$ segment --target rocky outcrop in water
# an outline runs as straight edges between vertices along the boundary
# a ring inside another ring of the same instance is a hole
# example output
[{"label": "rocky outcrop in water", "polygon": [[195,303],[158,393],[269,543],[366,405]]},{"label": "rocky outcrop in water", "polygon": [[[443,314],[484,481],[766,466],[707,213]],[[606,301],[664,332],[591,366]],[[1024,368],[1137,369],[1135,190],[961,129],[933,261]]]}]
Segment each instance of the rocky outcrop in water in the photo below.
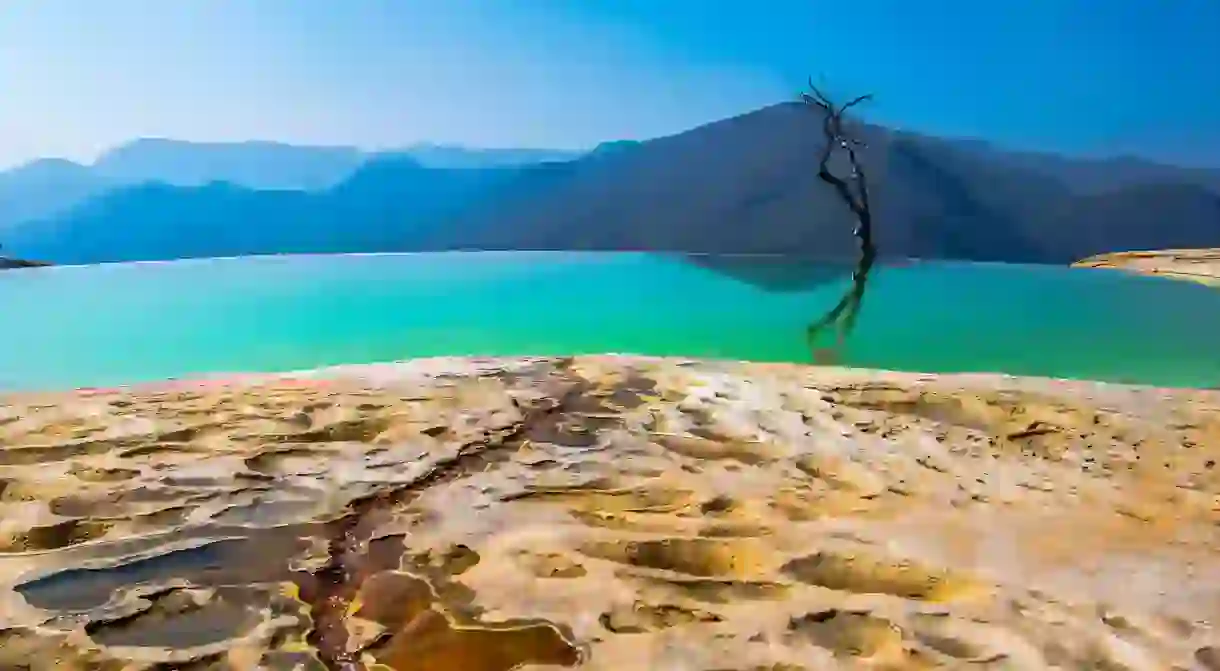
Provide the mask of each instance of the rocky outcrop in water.
[{"label": "rocky outcrop in water", "polygon": [[637,669],[1216,668],[1220,598],[1220,393],[986,376],[930,376],[808,367],[599,357],[569,359],[431,360],[193,387],[10,396],[0,404],[0,669],[363,669],[501,671],[517,668]]},{"label": "rocky outcrop in water", "polygon": [[1090,257],[1074,263],[1074,267],[1102,268],[1119,269],[1142,274],[1160,276],[1197,282],[1220,287],[1220,249],[1177,249],[1170,250],[1117,252]]},{"label": "rocky outcrop in water", "polygon": [[0,257],[0,270],[20,268],[39,267],[49,266],[53,264],[37,261],[31,261],[4,257]]}]

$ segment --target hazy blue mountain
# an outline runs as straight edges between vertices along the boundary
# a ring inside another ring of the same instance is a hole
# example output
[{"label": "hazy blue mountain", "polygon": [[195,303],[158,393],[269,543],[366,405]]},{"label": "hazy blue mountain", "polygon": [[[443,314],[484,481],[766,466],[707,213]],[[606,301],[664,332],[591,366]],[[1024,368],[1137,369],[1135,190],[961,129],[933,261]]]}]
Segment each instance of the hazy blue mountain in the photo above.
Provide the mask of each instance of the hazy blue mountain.
[{"label": "hazy blue mountain", "polygon": [[0,233],[20,221],[47,218],[63,213],[78,203],[109,188],[109,181],[97,175],[87,167],[63,159],[42,159],[0,173]]},{"label": "hazy blue mountain", "polygon": [[[327,189],[255,191],[231,183],[189,187],[147,184],[106,191],[66,213],[9,230],[4,239],[13,255],[64,263],[284,252],[408,251],[465,248],[504,249],[639,249],[690,252],[789,253],[843,259],[855,254],[851,216],[816,175],[816,156],[822,141],[818,113],[799,104],[782,104],[647,142],[608,143],[574,160],[468,168],[429,168],[409,151],[372,156],[341,182]],[[1093,162],[1078,170],[1070,160],[1010,153],[968,141],[947,140],[864,125],[860,130],[875,203],[877,241],[886,256],[1064,263],[1095,253],[1134,248],[1220,246],[1220,194],[1177,169],[1153,166],[1132,171],[1128,162]]]},{"label": "hazy blue mountain", "polygon": [[625,151],[629,151],[643,144],[641,141],[631,140],[617,140],[599,143],[589,154],[595,156],[599,156],[603,157],[615,153]]},{"label": "hazy blue mountain", "polygon": [[[302,191],[254,191],[219,182],[200,187],[177,187],[162,183],[151,183],[112,190],[75,208],[67,217],[17,226],[6,237],[6,249],[25,258],[42,258],[58,263],[85,263],[112,259],[146,260],[187,256],[231,255],[257,252],[269,246],[287,247],[286,251],[309,251],[309,245],[333,228],[316,217],[309,205],[312,194]],[[278,222],[276,226],[251,225],[260,220]]]},{"label": "hazy blue mountain", "polygon": [[471,148],[454,145],[422,143],[396,151],[367,153],[353,147],[304,146],[262,141],[223,143],[203,143],[161,139],[140,139],[106,152],[93,166],[96,171],[116,182],[126,184],[158,181],[180,186],[196,186],[221,181],[254,189],[283,189],[320,190],[334,186],[351,176],[365,162],[382,154],[411,156],[426,168],[484,168],[569,160],[580,156],[582,152],[544,149]]},{"label": "hazy blue mountain", "polygon": [[79,206],[66,216],[17,226],[6,235],[7,248],[23,256],[71,264],[109,261],[283,253],[372,252],[409,248],[409,240],[436,236],[435,226],[512,175],[495,170],[427,169],[408,156],[387,155],[369,160],[345,182],[324,191],[286,190],[253,190],[220,181],[192,188],[153,182],[111,190]]},{"label": "hazy blue mountain", "polygon": [[353,147],[297,146],[274,142],[202,143],[161,139],[139,139],[104,153],[93,165],[87,166],[60,159],[39,160],[0,173],[0,231],[24,221],[43,219],[64,213],[76,205],[107,190],[155,182],[178,186],[203,186],[217,181],[256,190],[326,190],[350,178],[367,162],[387,156],[409,156],[430,168],[481,168],[566,160],[581,156],[581,152],[540,149],[479,149],[453,145],[419,144],[397,152],[365,153]]},{"label": "hazy blue mountain", "polygon": [[1060,204],[1046,215],[1044,227],[1041,231],[1049,246],[1082,251],[1076,258],[1111,250],[1127,250],[1206,247],[1220,247],[1220,192],[1198,184],[1158,182],[1132,185],[1104,193],[1082,196]]},{"label": "hazy blue mountain", "polygon": [[299,146],[275,142],[257,141],[226,143],[204,143],[152,138],[145,138],[128,143],[103,153],[93,165],[94,171],[116,183],[129,185],[147,182],[162,182],[177,186],[199,186],[215,182],[226,182],[253,189],[289,189],[316,190],[330,187],[349,177],[365,160],[365,153],[354,147]]},{"label": "hazy blue mountain", "polygon": [[1167,165],[1132,156],[1120,156],[1105,158],[1077,158],[1053,154],[1005,150],[981,140],[957,140],[953,142],[962,149],[979,153],[984,159],[991,160],[998,158],[1009,164],[1045,174],[1066,184],[1078,194],[1095,194],[1151,183],[1180,183],[1197,185],[1220,194],[1220,169],[1210,169]]},{"label": "hazy blue mountain", "polygon": [[454,145],[424,143],[410,146],[399,152],[410,156],[418,161],[423,167],[448,169],[455,168],[474,168],[507,167],[539,163],[572,160],[581,156],[586,152],[547,149],[479,148],[471,148]]}]

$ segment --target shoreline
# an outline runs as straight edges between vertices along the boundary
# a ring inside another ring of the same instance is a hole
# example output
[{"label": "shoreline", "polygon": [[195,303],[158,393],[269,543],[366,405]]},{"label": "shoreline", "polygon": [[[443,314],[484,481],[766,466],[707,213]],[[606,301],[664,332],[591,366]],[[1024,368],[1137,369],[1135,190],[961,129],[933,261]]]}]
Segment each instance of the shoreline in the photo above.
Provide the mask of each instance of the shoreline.
[{"label": "shoreline", "polygon": [[914,384],[935,380],[972,386],[989,384],[1026,389],[1058,389],[1084,392],[1110,389],[1181,394],[1219,392],[1217,387],[1165,386],[1089,379],[1028,376],[997,372],[958,372],[942,373],[783,362],[756,362],[727,359],[705,359],[688,357],[639,355],[625,352],[584,355],[467,356],[449,355],[367,363],[336,364],[317,368],[276,371],[217,373],[115,385],[26,390],[0,390],[0,403],[6,399],[68,396],[91,397],[121,394],[156,394],[180,391],[199,391],[268,386],[317,386],[336,381],[369,383],[374,385],[399,384],[434,375],[472,375],[487,371],[563,361],[617,362],[624,364],[663,365],[694,365],[742,371],[807,371],[820,378],[858,381],[873,380],[903,384]]}]

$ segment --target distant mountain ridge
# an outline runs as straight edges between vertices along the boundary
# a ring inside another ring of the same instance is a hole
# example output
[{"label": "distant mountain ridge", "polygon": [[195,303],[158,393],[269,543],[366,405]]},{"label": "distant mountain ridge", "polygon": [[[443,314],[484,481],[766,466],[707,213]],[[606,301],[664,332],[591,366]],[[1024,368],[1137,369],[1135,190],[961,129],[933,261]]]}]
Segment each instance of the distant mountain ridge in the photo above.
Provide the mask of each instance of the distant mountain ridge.
[{"label": "distant mountain ridge", "polygon": [[0,235],[8,228],[23,221],[51,218],[70,210],[73,206],[105,191],[113,186],[108,180],[96,174],[87,167],[73,162],[61,159],[39,159],[0,174]]},{"label": "distant mountain ridge", "polygon": [[[854,253],[851,216],[816,177],[815,156],[821,144],[820,119],[812,109],[793,103],[773,106],[666,137],[640,142],[609,142],[580,155],[532,150],[489,150],[455,159],[444,150],[391,152],[366,159],[333,185],[312,189],[257,190],[231,183],[180,186],[148,183],[116,187],[88,197],[75,208],[8,230],[2,241],[19,256],[71,263],[268,253],[396,251],[455,249],[625,249],[723,253],[782,253],[846,259]],[[877,239],[884,256],[1065,264],[1093,254],[1126,249],[1220,246],[1220,172],[1164,166],[1127,159],[1087,160],[1005,151],[979,142],[936,138],[867,125],[859,131],[867,145],[863,158],[875,193]]]},{"label": "distant mountain ridge", "polygon": [[228,143],[204,143],[145,137],[104,152],[91,166],[92,170],[113,183],[130,184],[161,182],[176,186],[200,186],[215,182],[227,182],[248,188],[261,190],[284,189],[316,190],[330,187],[345,179],[366,160],[366,153],[353,147],[300,146],[277,142],[251,141]]},{"label": "distant mountain ridge", "polygon": [[40,159],[0,173],[0,232],[19,223],[58,216],[84,201],[114,189],[155,182],[181,187],[200,187],[217,181],[255,190],[324,190],[341,184],[368,161],[394,155],[410,156],[429,168],[479,168],[573,159],[583,152],[550,149],[470,148],[454,145],[424,143],[386,152],[370,152],[349,146],[308,146],[266,141],[225,142],[197,142],[145,137],[103,152],[92,164],[85,165],[62,159]]},{"label": "distant mountain ridge", "polygon": [[1132,156],[1118,156],[1107,158],[1071,158],[1054,154],[1005,150],[980,140],[957,140],[960,147],[987,156],[998,152],[1004,154],[1013,165],[1044,174],[1061,181],[1078,193],[1094,194],[1142,184],[1162,182],[1180,182],[1201,186],[1220,193],[1220,169],[1172,166]]},{"label": "distant mountain ridge", "polygon": [[584,151],[544,149],[484,148],[472,148],[455,145],[420,143],[395,152],[405,154],[419,162],[423,167],[443,169],[461,169],[516,166],[540,163],[572,160],[583,155]]}]

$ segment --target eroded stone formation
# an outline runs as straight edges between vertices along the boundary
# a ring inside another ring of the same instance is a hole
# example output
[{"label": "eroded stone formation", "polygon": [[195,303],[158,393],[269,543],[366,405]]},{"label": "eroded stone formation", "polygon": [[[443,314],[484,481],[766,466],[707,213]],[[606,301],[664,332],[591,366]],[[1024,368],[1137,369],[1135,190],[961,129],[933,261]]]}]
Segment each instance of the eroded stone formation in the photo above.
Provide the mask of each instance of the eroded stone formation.
[{"label": "eroded stone formation", "polygon": [[649,669],[1009,668],[1220,669],[1216,619],[1220,612],[1220,394],[977,376],[924,376],[832,369],[600,357],[516,360],[430,360],[395,366],[337,369],[311,377],[269,378],[216,387],[9,397],[0,408],[0,669],[361,669],[503,671],[516,668]]}]

